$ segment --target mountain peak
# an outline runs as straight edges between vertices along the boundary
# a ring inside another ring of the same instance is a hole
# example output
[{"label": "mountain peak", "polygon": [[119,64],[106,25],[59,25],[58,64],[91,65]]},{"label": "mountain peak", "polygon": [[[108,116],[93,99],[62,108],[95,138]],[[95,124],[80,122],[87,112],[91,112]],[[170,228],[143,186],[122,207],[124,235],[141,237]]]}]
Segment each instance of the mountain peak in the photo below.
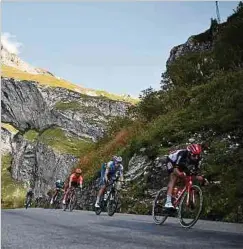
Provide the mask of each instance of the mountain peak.
[{"label": "mountain peak", "polygon": [[15,68],[24,72],[26,72],[32,74],[48,74],[54,76],[53,74],[43,69],[37,68],[34,67],[29,64],[21,59],[14,53],[12,53],[2,42],[1,47],[1,63]]}]

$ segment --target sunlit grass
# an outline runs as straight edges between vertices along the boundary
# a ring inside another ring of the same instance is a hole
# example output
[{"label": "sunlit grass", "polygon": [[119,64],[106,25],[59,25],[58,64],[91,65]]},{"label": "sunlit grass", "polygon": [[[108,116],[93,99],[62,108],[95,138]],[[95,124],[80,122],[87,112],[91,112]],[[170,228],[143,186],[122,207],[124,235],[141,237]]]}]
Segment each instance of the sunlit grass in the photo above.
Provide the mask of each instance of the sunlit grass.
[{"label": "sunlit grass", "polygon": [[11,125],[7,123],[1,123],[1,127],[5,128],[5,129],[14,134],[16,134],[18,131],[16,128]]},{"label": "sunlit grass", "polygon": [[102,90],[95,90],[82,87],[76,85],[68,81],[63,79],[59,79],[55,77],[50,75],[38,74],[32,74],[25,72],[22,71],[10,66],[5,65],[1,65],[1,75],[4,77],[12,78],[16,79],[21,80],[35,81],[43,85],[46,85],[52,87],[59,87],[86,94],[89,92],[92,92],[98,95],[112,100],[123,101],[128,102],[134,104],[138,103],[139,100],[134,98],[129,97],[125,97],[110,93],[107,92]]},{"label": "sunlit grass", "polygon": [[6,154],[1,156],[1,190],[2,208],[14,208],[23,207],[24,205],[25,195],[26,191],[23,184],[14,180],[11,176],[10,170],[11,162],[12,158],[10,154]]}]

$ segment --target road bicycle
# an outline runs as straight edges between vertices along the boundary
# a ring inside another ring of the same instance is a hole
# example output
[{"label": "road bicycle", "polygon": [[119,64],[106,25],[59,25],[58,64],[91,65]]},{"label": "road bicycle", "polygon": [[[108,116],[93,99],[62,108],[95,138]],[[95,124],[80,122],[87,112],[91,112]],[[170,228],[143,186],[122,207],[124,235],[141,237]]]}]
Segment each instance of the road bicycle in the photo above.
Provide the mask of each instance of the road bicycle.
[{"label": "road bicycle", "polygon": [[111,183],[107,185],[105,193],[101,196],[100,201],[100,207],[98,208],[95,207],[95,211],[96,215],[99,215],[102,211],[104,212],[108,211],[107,212],[109,216],[113,216],[117,209],[119,202],[120,202],[119,195],[117,188],[117,182],[120,182],[117,177],[116,179],[111,181]]},{"label": "road bicycle", "polygon": [[54,199],[53,200],[53,204],[52,202],[51,207],[57,209],[61,207],[61,203],[63,198],[63,194],[64,190],[62,189],[57,189],[57,193]]},{"label": "road bicycle", "polygon": [[184,187],[182,188],[175,187],[173,190],[172,199],[172,203],[174,207],[173,209],[169,209],[164,207],[166,202],[167,192],[167,187],[164,187],[159,190],[154,200],[153,205],[152,214],[154,222],[158,225],[163,224],[170,215],[174,215],[178,214],[179,221],[182,227],[189,228],[195,225],[199,218],[202,211],[203,203],[203,194],[200,186],[193,184],[193,182],[197,174],[195,170],[192,169],[186,174]]},{"label": "road bicycle", "polygon": [[78,198],[77,195],[79,194],[78,192],[82,190],[80,189],[82,188],[78,187],[71,186],[70,191],[66,199],[66,204],[63,204],[63,210],[66,211],[67,207],[71,213],[76,207]]},{"label": "road bicycle", "polygon": [[26,209],[31,206],[32,198],[31,196],[27,196],[26,199],[25,203],[25,207]]}]

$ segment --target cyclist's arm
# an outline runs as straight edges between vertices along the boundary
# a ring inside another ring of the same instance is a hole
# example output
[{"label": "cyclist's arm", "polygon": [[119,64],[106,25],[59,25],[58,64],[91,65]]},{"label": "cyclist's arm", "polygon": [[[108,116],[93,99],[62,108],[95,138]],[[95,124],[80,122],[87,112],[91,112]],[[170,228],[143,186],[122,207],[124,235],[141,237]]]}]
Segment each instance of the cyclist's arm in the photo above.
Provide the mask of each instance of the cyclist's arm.
[{"label": "cyclist's arm", "polygon": [[82,187],[83,181],[83,177],[81,175],[79,178],[79,182],[81,189]]},{"label": "cyclist's arm", "polygon": [[119,166],[121,167],[120,170],[120,181],[122,181],[123,183],[124,179],[123,170],[123,165]]},{"label": "cyclist's arm", "polygon": [[106,183],[108,181],[109,167],[107,166],[106,168],[104,178]]}]

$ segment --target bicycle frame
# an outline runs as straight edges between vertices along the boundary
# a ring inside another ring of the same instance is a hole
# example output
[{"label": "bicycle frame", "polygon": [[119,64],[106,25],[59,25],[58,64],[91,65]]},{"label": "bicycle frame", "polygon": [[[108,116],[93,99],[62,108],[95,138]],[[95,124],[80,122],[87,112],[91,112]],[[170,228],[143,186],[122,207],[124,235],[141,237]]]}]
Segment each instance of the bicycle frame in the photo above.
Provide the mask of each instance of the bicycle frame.
[{"label": "bicycle frame", "polygon": [[[174,205],[176,208],[179,204],[181,200],[181,199],[185,192],[189,193],[187,195],[186,205],[189,206],[190,195],[191,193],[191,188],[193,184],[192,185],[193,181],[193,176],[191,175],[188,176],[186,176],[185,181],[186,182],[185,185],[180,194],[177,198],[175,197]],[[193,204],[195,201],[194,192],[193,195]]]},{"label": "bicycle frame", "polygon": [[[69,199],[74,195],[77,197],[76,193],[77,195],[76,190],[77,188],[78,190],[78,187],[76,188],[72,186],[71,186],[69,194],[69,197],[68,195]],[[68,199],[68,198],[67,198],[67,199]]]}]

